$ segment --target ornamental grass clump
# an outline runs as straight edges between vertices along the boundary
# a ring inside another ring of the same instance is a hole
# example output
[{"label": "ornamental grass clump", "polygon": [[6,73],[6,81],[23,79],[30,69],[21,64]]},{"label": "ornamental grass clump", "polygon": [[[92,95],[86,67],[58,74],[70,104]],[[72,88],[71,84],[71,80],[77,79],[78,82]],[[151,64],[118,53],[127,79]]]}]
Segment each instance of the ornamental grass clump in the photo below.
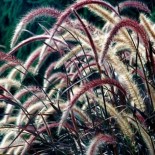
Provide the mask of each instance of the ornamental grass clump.
[{"label": "ornamental grass clump", "polygon": [[[56,10],[56,8],[44,7],[40,7],[32,10],[23,17],[17,25],[13,34],[8,53],[0,52],[0,59],[1,63],[0,68],[0,108],[1,112],[0,123],[0,154],[6,154],[24,155],[29,154],[57,154],[94,155],[99,154],[120,155],[135,154],[154,155],[155,149],[155,49],[155,42],[154,23],[149,19],[150,9],[144,4],[137,1],[125,1],[114,7],[107,2],[100,0],[78,0],[68,7],[63,11]],[[44,24],[38,23],[38,28],[44,32],[41,34],[27,29],[27,26],[43,16],[57,19],[51,28],[47,28]],[[95,22],[91,21],[82,17],[81,9],[89,11],[96,19],[98,18],[103,21],[103,25],[97,27]],[[137,18],[126,17],[122,12],[130,8],[139,10],[139,14]],[[37,42],[36,48],[28,48],[32,51],[27,53],[23,47]],[[18,56],[17,52],[22,52],[22,55],[27,55],[21,60]],[[32,36],[23,39],[22,35],[27,32]]]}]

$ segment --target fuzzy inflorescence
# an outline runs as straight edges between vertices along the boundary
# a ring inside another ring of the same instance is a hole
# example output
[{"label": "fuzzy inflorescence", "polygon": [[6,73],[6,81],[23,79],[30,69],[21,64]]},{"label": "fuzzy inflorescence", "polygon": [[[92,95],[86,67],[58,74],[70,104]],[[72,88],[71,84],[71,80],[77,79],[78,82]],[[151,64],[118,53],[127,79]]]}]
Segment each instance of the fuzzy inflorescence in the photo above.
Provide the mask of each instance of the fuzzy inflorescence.
[{"label": "fuzzy inflorescence", "polygon": [[[26,14],[19,22],[16,27],[10,45],[11,49],[7,53],[0,51],[0,108],[1,112],[0,121],[0,132],[2,136],[0,139],[0,154],[13,154],[17,155],[34,154],[66,154],[85,155],[110,154],[115,155],[136,154],[153,155],[155,151],[155,136],[154,131],[155,117],[154,113],[155,107],[155,51],[154,47],[155,41],[155,35],[153,29],[155,25],[149,18],[150,9],[140,1],[125,1],[113,7],[110,3],[100,0],[78,0],[63,11],[59,11],[54,8],[48,7],[41,7],[34,9]],[[55,18],[56,22],[49,28],[40,23],[37,27],[45,32],[41,34],[34,30],[30,33],[34,36],[28,38],[22,39],[23,31],[28,25],[32,25],[35,20],[43,16],[48,16],[48,18]],[[95,22],[82,18],[80,9],[87,9],[91,15],[104,21],[98,28]],[[137,20],[130,16],[126,17],[123,14],[124,10],[131,8],[144,12],[137,15]],[[27,54],[23,47],[38,42],[37,47]],[[18,55],[19,50],[26,58],[21,59]]]}]

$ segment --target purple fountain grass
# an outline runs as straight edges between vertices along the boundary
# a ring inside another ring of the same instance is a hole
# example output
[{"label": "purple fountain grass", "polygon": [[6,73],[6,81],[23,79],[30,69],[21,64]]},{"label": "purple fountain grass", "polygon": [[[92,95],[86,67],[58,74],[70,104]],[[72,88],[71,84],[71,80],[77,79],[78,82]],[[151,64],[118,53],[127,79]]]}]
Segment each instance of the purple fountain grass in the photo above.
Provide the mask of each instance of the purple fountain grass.
[{"label": "purple fountain grass", "polygon": [[9,54],[13,54],[20,48],[24,46],[29,43],[31,43],[35,41],[48,39],[51,37],[48,35],[36,35],[38,36],[34,36],[24,40],[14,47],[9,53]]},{"label": "purple fountain grass", "polygon": [[95,44],[90,33],[89,32],[86,26],[76,11],[73,9],[73,11],[76,16],[80,22],[88,38],[92,49],[94,53],[94,56],[98,70],[98,71],[100,74],[101,76],[101,70],[98,59],[98,56]]},{"label": "purple fountain grass", "polygon": [[[83,71],[84,72],[86,71],[84,70],[91,68],[89,67],[94,68],[96,67],[96,63],[94,62],[90,63],[89,65],[85,65],[79,69],[80,71],[78,72],[75,72],[75,73],[72,78],[74,80],[81,76]],[[79,72],[80,72],[80,76],[79,73]]]},{"label": "purple fountain grass", "polygon": [[90,143],[90,145],[89,145],[87,150],[86,155],[96,155],[99,149],[99,146],[102,144],[114,144],[116,142],[114,138],[115,137],[113,137],[109,135],[99,134],[95,136]]},{"label": "purple fountain grass", "polygon": [[11,48],[13,48],[21,34],[22,30],[30,23],[37,18],[41,16],[48,16],[56,18],[60,15],[60,11],[57,10],[53,8],[49,7],[45,8],[47,7],[45,7],[41,8],[35,9],[31,11],[24,17],[23,17],[17,26],[14,33],[11,43]]},{"label": "purple fountain grass", "polygon": [[[139,1],[126,1],[119,3],[114,7],[109,3],[102,0],[78,0],[61,11],[55,9],[50,7],[40,7],[29,12],[18,23],[11,41],[11,49],[7,54],[0,51],[0,60],[4,62],[0,66],[0,112],[0,131],[2,134],[2,140],[0,140],[0,153],[5,154],[76,154],[86,155],[107,154],[140,154],[142,151],[144,155],[149,154],[153,155],[154,151],[154,117],[155,97],[154,93],[155,89],[154,74],[155,67],[154,36],[153,28],[154,24],[149,18],[139,13],[139,20],[128,18],[122,16],[123,11],[130,8],[134,8],[140,11],[150,14],[150,10],[146,5]],[[25,30],[30,23],[42,16],[57,19],[51,28],[47,28],[41,24],[37,26],[43,30],[41,35],[35,31]],[[94,21],[89,22],[87,18],[82,18],[83,8],[95,14],[96,21],[104,20],[104,24],[98,27]],[[24,56],[22,61],[18,60],[18,51],[22,49],[22,55],[27,54],[23,47],[38,42],[35,48],[30,48],[29,54],[26,59]],[[22,31],[28,31],[32,36],[21,41],[19,41],[22,36]],[[11,55],[16,55],[17,57]]]},{"label": "purple fountain grass", "polygon": [[[88,60],[92,58],[93,58],[93,56],[89,54],[84,54],[86,55],[81,54],[83,55],[75,55],[77,56],[72,58],[68,61],[70,62],[64,62],[66,66],[66,68],[71,68],[71,67],[74,63],[78,63],[83,62],[79,60],[83,58],[82,57],[86,56],[84,57],[86,58],[87,57]],[[57,65],[56,63],[56,67],[57,69]],[[77,61],[77,59],[78,59],[78,60]],[[62,65],[63,65],[63,64],[62,63]],[[59,64],[59,66],[60,66],[60,65]]]},{"label": "purple fountain grass", "polygon": [[[67,8],[63,13],[61,13],[57,21],[51,31],[51,39],[48,41],[51,42],[51,40],[54,36],[54,35],[57,30],[61,25],[64,21],[66,21],[69,16],[72,12],[74,9],[75,11],[81,8],[86,5],[91,4],[98,4],[110,9],[111,10],[117,14],[119,17],[119,15],[114,8],[115,7],[113,7],[108,3],[103,1],[97,0],[85,0],[81,1],[80,1],[76,3],[75,3]],[[44,51],[46,51],[46,46],[45,49]]]},{"label": "purple fountain grass", "polygon": [[16,67],[17,65],[17,64],[13,62],[9,62],[5,64],[0,67],[0,75],[4,73],[7,69]]},{"label": "purple fountain grass", "polygon": [[109,79],[111,78],[107,79],[98,79],[91,81],[87,83],[83,86],[81,88],[79,92],[77,92],[77,93],[74,97],[70,102],[68,106],[70,106],[67,108],[71,108],[76,102],[79,97],[83,94],[90,89],[94,88],[101,85],[108,84],[115,86],[122,91],[125,96],[126,94],[126,93],[125,89],[121,86],[119,82],[113,79]]},{"label": "purple fountain grass", "polygon": [[28,58],[24,64],[24,67],[27,71],[29,68],[38,57],[39,59],[40,51],[41,53],[41,48],[38,48],[32,53],[31,54]]},{"label": "purple fountain grass", "polygon": [[[59,52],[61,56],[63,54],[64,54],[63,50],[60,50],[65,48],[69,46],[68,45],[62,41],[58,39],[54,38],[53,39],[53,43],[51,43],[48,45],[48,43],[45,43],[44,47],[43,45],[41,51],[39,55],[39,59],[38,64],[36,67],[35,72],[37,72],[40,68],[41,67],[43,62],[49,57],[52,52]],[[47,45],[48,47],[46,47]],[[46,51],[45,49],[46,48]]]},{"label": "purple fountain grass", "polygon": [[41,100],[41,101],[45,99],[45,94],[42,92],[37,92],[39,93],[35,93],[35,97],[33,94],[32,96],[28,98],[28,100],[23,103],[23,107],[26,109],[32,104],[33,104],[38,101]]},{"label": "purple fountain grass", "polygon": [[120,16],[119,15],[116,10],[115,10],[113,6],[112,7],[109,3],[99,0],[82,0],[84,1],[80,1],[76,3],[75,3],[67,8],[63,13],[61,13],[54,27],[53,26],[53,30],[51,34],[52,38],[57,29],[67,18],[71,14],[73,10],[77,10],[76,11],[81,8],[85,6],[85,5],[92,4],[98,4],[111,10],[116,13],[116,15]]},{"label": "purple fountain grass", "polygon": [[19,60],[14,56],[12,56],[1,51],[0,52],[0,59],[1,61],[5,61],[11,63],[15,65],[20,65],[20,60]]},{"label": "purple fountain grass", "polygon": [[[23,150],[22,151],[21,155],[22,155],[26,154],[24,153],[27,152],[29,148],[30,150],[31,145],[33,142],[37,137],[35,136],[31,136],[29,139],[27,144],[25,145]],[[51,129],[59,126],[59,123],[55,122],[51,123],[53,124],[48,124],[48,128]],[[67,123],[62,126],[68,129],[73,132],[75,132],[75,130]],[[44,126],[38,130],[38,134],[39,134],[46,131],[47,130],[46,126]]]},{"label": "purple fountain grass", "polygon": [[58,72],[54,74],[53,74],[48,78],[46,80],[44,84],[44,90],[47,90],[49,86],[58,82],[60,83],[60,81],[64,81],[63,82],[67,81],[67,78],[72,76],[74,74],[70,74],[66,75],[65,73]]},{"label": "purple fountain grass", "polygon": [[45,79],[48,79],[51,73],[54,69],[56,62],[54,62],[50,64],[46,70],[45,75]]},{"label": "purple fountain grass", "polygon": [[58,132],[59,133],[60,133],[62,125],[63,123],[64,125],[64,121],[65,123],[67,118],[69,114],[69,113],[76,102],[80,96],[84,94],[84,93],[90,89],[95,88],[95,87],[103,85],[108,84],[115,86],[122,91],[125,96],[126,94],[126,93],[125,89],[121,86],[119,82],[113,79],[97,79],[85,84],[74,96],[69,102],[67,107],[63,113],[61,118],[59,127]]},{"label": "purple fountain grass", "polygon": [[124,28],[129,28],[135,32],[135,33],[139,34],[140,37],[143,42],[146,49],[147,50],[149,50],[149,41],[148,36],[144,28],[136,21],[131,19],[125,18],[126,19],[122,19],[119,23],[117,23],[111,31],[109,37],[108,37],[103,50],[102,53],[100,62],[102,63],[108,51],[110,45],[114,37],[118,32],[121,28],[126,27]]},{"label": "purple fountain grass", "polygon": [[147,5],[144,4],[144,3],[137,1],[131,0],[127,0],[129,1],[126,1],[119,3],[118,8],[120,12],[125,9],[129,7],[129,8],[132,7],[137,9],[141,11],[143,11],[147,13],[150,13],[151,12]]}]

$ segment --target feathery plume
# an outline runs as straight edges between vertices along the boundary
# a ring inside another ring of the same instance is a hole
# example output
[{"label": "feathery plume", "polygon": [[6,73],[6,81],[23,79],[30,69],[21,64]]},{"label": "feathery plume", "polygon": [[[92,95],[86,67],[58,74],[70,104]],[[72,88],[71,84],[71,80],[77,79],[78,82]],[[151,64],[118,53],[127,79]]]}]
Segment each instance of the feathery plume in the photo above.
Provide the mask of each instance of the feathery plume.
[{"label": "feathery plume", "polygon": [[155,39],[154,25],[151,21],[152,20],[148,20],[150,19],[145,16],[147,15],[141,14],[140,15],[139,19],[140,17],[140,22],[142,26],[143,24],[144,28],[150,37],[152,37],[152,41],[154,41]]},{"label": "feathery plume", "polygon": [[5,61],[9,63],[13,63],[15,65],[19,65],[20,63],[20,62],[16,57],[5,53],[0,51],[0,59],[1,61]]},{"label": "feathery plume", "polygon": [[140,37],[143,42],[146,49],[148,50],[149,48],[149,44],[148,40],[149,40],[147,35],[145,29],[135,21],[127,18],[126,19],[122,19],[119,23],[117,23],[111,31],[109,37],[108,37],[106,42],[101,56],[101,61],[100,59],[101,63],[102,63],[104,59],[106,54],[107,54],[109,46],[111,43],[114,37],[118,32],[120,29],[124,27],[129,28],[139,34]]},{"label": "feathery plume", "polygon": [[129,0],[127,1],[126,1],[119,3],[118,7],[120,12],[125,9],[129,7],[129,8],[132,7],[137,9],[141,11],[145,11],[146,13],[150,13],[151,11],[150,10],[144,3],[132,0],[133,1]]},{"label": "feathery plume", "polygon": [[116,143],[115,139],[113,139],[115,138],[109,135],[103,134],[99,133],[101,134],[96,135],[91,141],[87,149],[86,154],[87,155],[96,155],[98,151],[100,145],[105,144],[112,144]]},{"label": "feathery plume", "polygon": [[[138,88],[132,79],[132,77],[130,73],[131,72],[128,72],[125,66],[118,58],[118,57],[111,54],[107,56],[107,58],[114,68],[120,77],[120,79],[122,79],[125,86],[127,92],[129,93],[126,93],[131,95],[132,102],[134,103],[130,103],[133,105],[131,106],[135,106],[142,111],[146,110],[145,109],[145,106],[143,100],[141,96]],[[122,73],[123,71],[123,75]]]},{"label": "feathery plume", "polygon": [[36,35],[38,36],[34,36],[29,38],[22,41],[12,49],[9,53],[10,55],[15,53],[18,49],[24,46],[29,43],[31,43],[35,41],[47,39],[51,36],[48,35]]},{"label": "feathery plume", "polygon": [[115,86],[123,92],[123,94],[126,94],[126,92],[123,87],[119,84],[119,82],[113,79],[96,79],[98,80],[94,80],[86,84],[82,87],[81,88],[73,98],[72,98],[67,107],[64,111],[61,118],[58,130],[58,133],[60,133],[62,125],[63,125],[66,120],[68,116],[70,111],[80,96],[84,94],[84,93],[90,89],[94,88],[98,86],[100,86],[104,84],[110,84]]},{"label": "feathery plume", "polygon": [[16,43],[22,32],[22,29],[26,28],[27,25],[37,18],[41,16],[48,16],[57,18],[60,14],[60,11],[57,10],[53,8],[49,7],[43,7],[41,8],[35,9],[31,11],[24,17],[23,17],[19,23],[16,28],[13,36],[11,42],[10,47],[13,48]]}]

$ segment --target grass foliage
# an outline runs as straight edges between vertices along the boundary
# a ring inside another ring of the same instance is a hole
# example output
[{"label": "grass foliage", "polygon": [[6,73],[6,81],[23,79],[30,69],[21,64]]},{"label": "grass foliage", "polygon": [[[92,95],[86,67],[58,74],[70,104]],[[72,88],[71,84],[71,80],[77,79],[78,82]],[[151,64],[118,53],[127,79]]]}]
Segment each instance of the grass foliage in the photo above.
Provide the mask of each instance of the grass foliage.
[{"label": "grass foliage", "polygon": [[[52,7],[39,7],[32,10],[22,17],[16,27],[10,45],[10,50],[6,53],[0,51],[0,110],[1,114],[0,119],[0,131],[1,135],[0,148],[0,154],[26,155],[31,154],[53,154],[57,155],[61,154],[90,155],[102,154],[115,155],[154,155],[155,149],[155,40],[154,23],[149,19],[150,10],[144,3],[137,1],[125,1],[120,3],[115,7],[106,1],[98,0],[79,0],[67,7],[64,11],[59,11]],[[96,27],[96,22],[89,22],[88,19],[83,18],[81,11],[84,7],[88,12],[95,15],[96,20],[101,20],[102,25]],[[47,17],[56,20],[54,25],[38,23],[33,30],[28,28],[33,22],[43,17]],[[131,18],[124,15],[123,11],[131,8],[139,11],[138,17]],[[25,32],[29,34],[28,38],[21,39]],[[31,51],[30,45],[37,47]],[[19,50],[22,56],[18,57]],[[38,29],[43,33],[38,34]]]}]

